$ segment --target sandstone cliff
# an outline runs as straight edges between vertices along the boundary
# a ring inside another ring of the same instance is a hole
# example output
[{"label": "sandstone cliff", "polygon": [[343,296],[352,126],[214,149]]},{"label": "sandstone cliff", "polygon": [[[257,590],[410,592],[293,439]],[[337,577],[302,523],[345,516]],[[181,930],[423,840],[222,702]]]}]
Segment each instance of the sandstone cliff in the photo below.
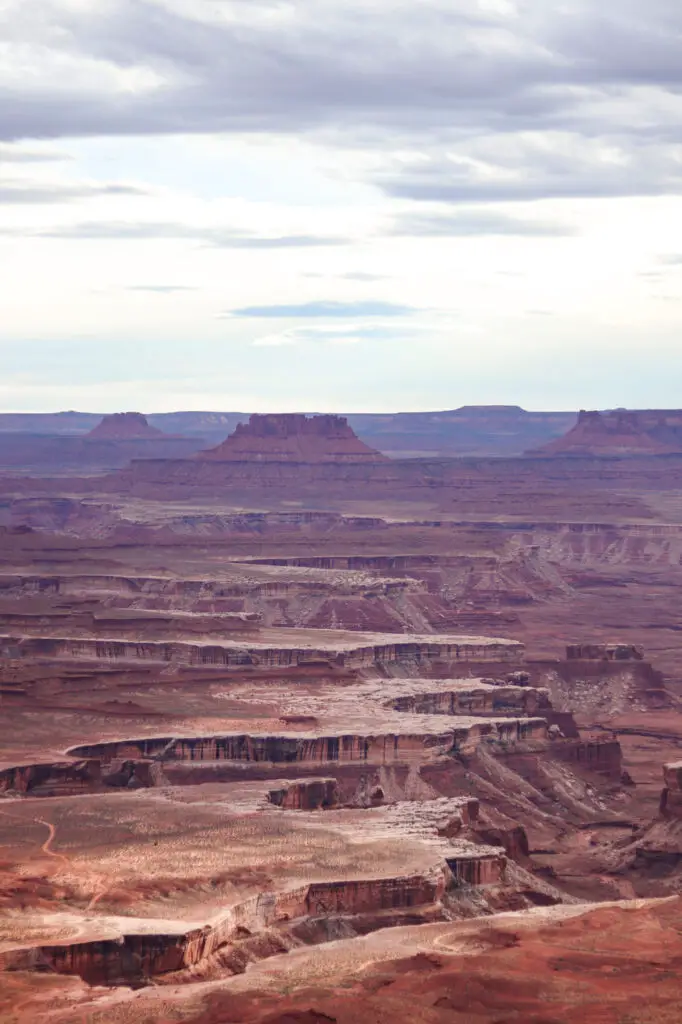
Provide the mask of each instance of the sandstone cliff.
[{"label": "sandstone cliff", "polygon": [[199,459],[245,462],[259,461],[292,462],[369,462],[386,461],[386,457],[360,440],[356,435],[344,417],[331,415],[307,417],[302,414],[279,414],[259,415],[251,415],[247,424],[238,424],[234,432],[218,447],[198,454]]},{"label": "sandstone cliff", "polygon": [[99,440],[155,439],[167,437],[162,431],[150,425],[144,415],[138,412],[125,412],[106,415],[98,425],[85,435],[87,439]]},{"label": "sandstone cliff", "polygon": [[551,455],[591,455],[606,456],[678,453],[682,450],[682,412],[658,410],[652,411],[636,411],[616,410],[611,412],[581,411],[576,425],[565,435],[535,450],[534,454]]}]

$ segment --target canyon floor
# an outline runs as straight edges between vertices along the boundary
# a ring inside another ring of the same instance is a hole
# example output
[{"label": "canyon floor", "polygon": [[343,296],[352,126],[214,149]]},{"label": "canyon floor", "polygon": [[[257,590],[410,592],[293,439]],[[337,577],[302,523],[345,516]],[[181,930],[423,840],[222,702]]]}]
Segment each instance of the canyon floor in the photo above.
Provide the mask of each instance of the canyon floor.
[{"label": "canyon floor", "polygon": [[289,1022],[418,1021],[440,1024],[680,1021],[682,849],[682,677],[679,666],[682,504],[678,462],[652,458],[599,467],[579,460],[523,459],[427,470],[380,464],[366,486],[348,480],[345,465],[330,486],[309,473],[298,495],[289,465],[261,478],[237,466],[234,489],[217,474],[216,493],[207,496],[205,478],[170,486],[137,485],[141,468],[89,479],[0,478],[0,1019],[16,1024]]}]

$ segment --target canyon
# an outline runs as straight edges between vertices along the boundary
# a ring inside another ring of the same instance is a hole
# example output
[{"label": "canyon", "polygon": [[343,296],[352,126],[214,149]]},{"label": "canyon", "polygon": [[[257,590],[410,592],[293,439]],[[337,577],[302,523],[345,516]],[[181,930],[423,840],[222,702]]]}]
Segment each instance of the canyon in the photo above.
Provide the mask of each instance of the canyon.
[{"label": "canyon", "polygon": [[243,416],[224,440],[190,438],[191,451],[139,457],[125,446],[157,442],[138,418],[103,425],[122,461],[90,474],[8,466],[0,476],[0,990],[0,1018],[14,1024],[294,1022],[409,1021],[562,1022],[678,1019],[682,873],[682,728],[677,589],[682,586],[682,460],[672,451],[603,457],[562,452],[511,458],[396,458],[341,416]]}]

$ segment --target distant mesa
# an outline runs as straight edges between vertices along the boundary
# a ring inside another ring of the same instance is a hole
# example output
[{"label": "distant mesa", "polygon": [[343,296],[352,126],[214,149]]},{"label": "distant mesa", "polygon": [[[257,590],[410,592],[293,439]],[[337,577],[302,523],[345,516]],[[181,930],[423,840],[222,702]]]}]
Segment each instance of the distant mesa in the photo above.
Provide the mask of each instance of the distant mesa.
[{"label": "distant mesa", "polygon": [[158,429],[151,426],[144,415],[138,412],[125,412],[106,415],[97,426],[84,436],[88,439],[95,440],[161,440],[170,436]]},{"label": "distant mesa", "polygon": [[222,461],[248,461],[306,463],[329,462],[357,462],[364,463],[388,461],[387,457],[358,438],[345,417],[334,415],[307,416],[303,414],[253,414],[246,423],[239,423],[235,430],[220,446],[197,454],[198,459]]},{"label": "distant mesa", "polygon": [[655,410],[633,411],[620,409],[606,412],[581,411],[574,427],[563,436],[529,453],[536,455],[577,455],[613,456],[656,455],[682,452],[682,410]]}]

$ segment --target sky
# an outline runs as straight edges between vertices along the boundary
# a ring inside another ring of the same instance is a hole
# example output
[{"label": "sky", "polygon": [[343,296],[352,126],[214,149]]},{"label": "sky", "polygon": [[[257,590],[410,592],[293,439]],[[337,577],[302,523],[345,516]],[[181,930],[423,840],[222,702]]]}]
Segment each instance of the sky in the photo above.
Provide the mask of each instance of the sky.
[{"label": "sky", "polygon": [[677,0],[373,0],[0,0],[0,411],[90,410],[409,411],[477,404],[519,404],[529,409],[682,406],[682,4]]}]

